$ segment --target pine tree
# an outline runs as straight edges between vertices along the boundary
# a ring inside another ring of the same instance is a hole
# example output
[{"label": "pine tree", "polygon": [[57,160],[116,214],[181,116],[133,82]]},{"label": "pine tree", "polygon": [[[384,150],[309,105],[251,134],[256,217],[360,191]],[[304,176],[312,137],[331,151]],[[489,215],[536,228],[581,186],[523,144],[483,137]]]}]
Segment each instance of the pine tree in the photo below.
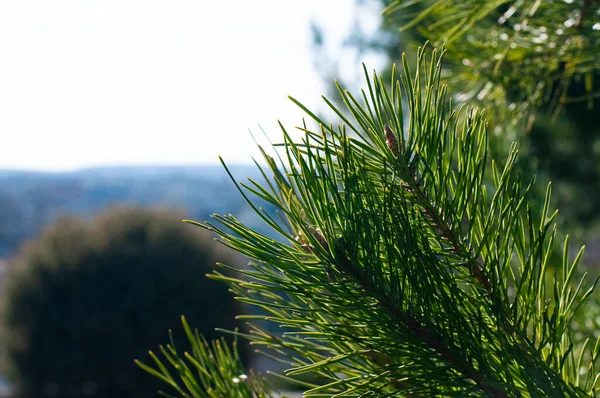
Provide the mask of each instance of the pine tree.
[{"label": "pine tree", "polygon": [[[339,87],[345,110],[325,99],[339,119],[330,124],[292,98],[311,120],[298,127],[304,137],[297,139],[282,125],[283,143],[274,145],[273,157],[261,147],[267,166],[257,163],[268,183],[234,182],[245,199],[280,239],[275,239],[252,230],[231,215],[214,215],[214,222],[192,223],[216,233],[224,244],[253,259],[239,280],[215,271],[210,277],[227,283],[239,301],[262,308],[269,316],[247,315],[252,331],[245,335],[263,354],[286,364],[289,368],[282,377],[303,386],[305,396],[374,397],[401,396],[575,397],[596,395],[600,339],[579,339],[573,331],[582,328],[575,314],[592,294],[595,284],[577,269],[584,249],[571,256],[569,240],[557,241],[556,213],[550,210],[551,189],[548,185],[542,206],[531,206],[534,181],[523,180],[514,171],[518,149],[513,143],[503,165],[489,159],[486,112],[473,106],[454,108],[446,85],[441,83],[442,57],[439,51],[418,50],[415,71],[404,57],[400,74],[393,68],[389,81],[365,71],[367,86],[359,98]],[[160,347],[164,358],[152,354],[155,364],[138,364],[166,382],[171,392],[186,397],[270,397],[274,391],[262,376],[244,371],[234,353],[221,343],[209,343],[185,325],[193,349],[188,352],[172,346]],[[279,326],[283,333],[274,333],[252,324],[253,319],[265,319]],[[281,217],[277,220],[258,206],[261,201],[276,207]],[[297,380],[303,374],[316,375],[320,383]]]}]

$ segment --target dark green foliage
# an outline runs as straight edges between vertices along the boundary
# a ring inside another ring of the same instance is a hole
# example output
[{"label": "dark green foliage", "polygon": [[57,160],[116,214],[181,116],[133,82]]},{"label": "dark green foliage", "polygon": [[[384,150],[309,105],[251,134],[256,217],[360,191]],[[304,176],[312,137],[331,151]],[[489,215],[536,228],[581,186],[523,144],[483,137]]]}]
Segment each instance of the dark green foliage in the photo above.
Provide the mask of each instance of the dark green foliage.
[{"label": "dark green foliage", "polygon": [[[180,222],[182,217],[162,211],[131,208],[114,208],[87,224],[79,219],[63,218],[36,239],[26,244],[10,264],[4,303],[4,342],[7,349],[7,368],[23,397],[55,396],[60,397],[151,397],[156,395],[157,381],[134,366],[133,359],[148,359],[147,350],[168,340],[168,329],[179,323],[182,313],[209,338],[216,337],[215,327],[236,327],[234,317],[239,309],[223,285],[205,278],[216,260],[235,262],[226,252],[217,251],[208,235]],[[185,335],[176,331],[175,335],[185,340]]]},{"label": "dark green foliage", "polygon": [[[581,102],[569,102],[562,105],[562,112],[558,118],[550,114],[547,106],[540,110],[531,129],[525,137],[531,154],[529,161],[538,161],[541,167],[551,178],[557,190],[557,202],[561,209],[562,216],[572,224],[588,230],[597,226],[600,209],[600,196],[596,194],[600,188],[600,164],[598,160],[600,153],[600,114],[598,110],[600,100],[596,98],[591,102],[594,106],[590,107]],[[581,97],[586,94],[584,82],[570,84],[568,94],[574,97]],[[600,74],[596,74],[596,82],[600,81]],[[600,89],[600,85],[596,84],[595,90]]]}]

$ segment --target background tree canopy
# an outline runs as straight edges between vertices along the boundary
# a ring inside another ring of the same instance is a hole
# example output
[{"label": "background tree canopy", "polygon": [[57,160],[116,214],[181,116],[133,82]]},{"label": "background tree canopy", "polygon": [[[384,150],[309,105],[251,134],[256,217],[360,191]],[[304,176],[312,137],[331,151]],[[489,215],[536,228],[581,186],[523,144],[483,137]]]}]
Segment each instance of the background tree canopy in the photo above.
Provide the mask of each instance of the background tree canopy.
[{"label": "background tree canopy", "polygon": [[[518,139],[521,155],[519,167],[523,172],[553,181],[556,203],[560,210],[560,221],[569,223],[569,228],[583,233],[597,228],[600,212],[600,197],[596,193],[600,188],[600,115],[598,111],[600,87],[600,3],[591,0],[569,1],[483,1],[479,0],[451,1],[419,0],[415,1],[377,0],[382,11],[379,29],[374,34],[360,28],[360,17],[344,43],[362,56],[373,52],[384,57],[388,66],[383,75],[389,74],[391,65],[400,62],[402,53],[415,54],[414,50],[426,40],[437,46],[444,44],[447,49],[444,78],[458,102],[474,104],[486,107],[491,132],[490,136],[491,154],[497,159],[505,159],[510,142]],[[324,31],[314,24],[316,49],[323,41]],[[372,7],[374,2],[356,0],[357,16],[363,7]],[[331,65],[319,65],[329,80]]]}]

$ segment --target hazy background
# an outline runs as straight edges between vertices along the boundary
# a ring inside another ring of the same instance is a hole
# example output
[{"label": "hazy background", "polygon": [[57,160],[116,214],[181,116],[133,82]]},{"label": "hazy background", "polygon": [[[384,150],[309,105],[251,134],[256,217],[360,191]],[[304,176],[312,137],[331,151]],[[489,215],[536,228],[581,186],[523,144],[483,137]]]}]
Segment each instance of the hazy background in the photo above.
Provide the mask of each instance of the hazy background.
[{"label": "hazy background", "polygon": [[[290,94],[318,113],[325,109],[319,95],[329,93],[333,76],[352,83],[362,71],[360,61],[375,69],[385,62],[383,58],[345,45],[347,37],[360,25],[361,33],[378,30],[380,4],[358,6],[354,0],[258,1],[61,1],[0,2],[0,133],[0,298],[12,303],[3,282],[18,280],[7,276],[13,263],[30,264],[25,241],[43,239],[42,229],[51,228],[62,215],[75,216],[92,227],[100,222],[94,218],[116,204],[135,208],[163,207],[175,210],[172,222],[180,223],[181,215],[203,222],[214,213],[231,213],[254,229],[268,231],[243,200],[217,161],[222,155],[238,179],[261,177],[252,165],[252,156],[260,156],[249,131],[265,144],[261,126],[272,141],[280,140],[278,118],[290,131],[302,122],[302,112],[286,98]],[[49,322],[41,337],[32,339],[22,353],[42,375],[55,370],[59,375],[37,381],[20,382],[23,388],[38,387],[44,396],[60,397],[102,394],[131,397],[131,393],[99,367],[80,382],[66,380],[83,365],[71,359],[80,357],[123,375],[133,367],[133,359],[169,339],[154,337],[177,325],[180,313],[203,318],[209,310],[233,318],[222,306],[199,303],[200,311],[185,309],[176,301],[194,289],[174,286],[175,292],[156,298],[155,287],[132,286],[143,283],[129,272],[119,282],[112,276],[84,288],[92,297],[64,296],[54,304],[52,293],[36,299],[46,307],[15,307],[14,313],[42,313],[65,324]],[[147,308],[169,300],[176,313],[155,320],[157,312],[134,308],[136,324],[131,323],[131,313],[121,313],[122,304],[111,292],[117,282],[134,302],[136,289],[142,289],[149,302],[139,304]],[[88,354],[99,342],[123,341],[122,335],[137,334],[137,342],[146,336],[151,343],[123,345],[123,360],[113,365],[114,355],[103,358]],[[2,377],[11,373],[2,360],[8,344],[0,348],[0,397],[12,394],[10,386],[19,384],[17,376]],[[51,259],[58,270],[62,262],[53,250],[69,254],[70,247],[84,244],[67,240],[62,245],[50,243],[40,257]],[[91,322],[100,323],[113,334],[99,335],[80,329]],[[35,317],[19,319],[17,329],[34,331]],[[141,252],[153,252],[147,242],[123,241],[124,247],[139,245]],[[72,281],[63,291],[75,291],[79,281],[71,276],[57,278]],[[111,231],[97,228],[92,233],[110,240]],[[160,281],[160,265],[148,266],[143,273],[156,273]],[[73,335],[91,339],[93,345],[70,340]],[[132,262],[108,252],[125,268]],[[178,273],[175,260],[165,264],[170,273]],[[195,324],[206,332],[223,325]],[[215,263],[212,257],[198,260],[198,267]],[[127,376],[132,386],[154,388]],[[72,303],[83,307],[79,316],[72,315]],[[157,330],[141,327],[138,321],[150,322]],[[172,228],[159,213],[155,222],[165,222],[164,229]],[[168,254],[173,242],[159,243]],[[132,212],[131,223],[139,222],[139,213]],[[45,289],[42,285],[32,287],[32,294]],[[265,363],[253,363],[256,368],[264,370]],[[211,284],[206,297],[216,294]],[[184,281],[190,276],[184,272],[178,279]],[[107,310],[111,321],[101,318]],[[61,234],[60,222],[53,233]]]}]

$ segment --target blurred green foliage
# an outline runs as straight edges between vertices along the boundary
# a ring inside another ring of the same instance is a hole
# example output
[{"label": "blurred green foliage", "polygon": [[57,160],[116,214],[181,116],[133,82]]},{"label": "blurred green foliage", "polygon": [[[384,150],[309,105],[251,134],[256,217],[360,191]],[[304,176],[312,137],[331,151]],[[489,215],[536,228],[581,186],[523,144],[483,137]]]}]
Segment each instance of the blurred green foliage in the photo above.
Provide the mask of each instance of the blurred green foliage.
[{"label": "blurred green foliage", "polygon": [[[210,240],[210,235],[183,223],[178,213],[129,207],[114,207],[89,222],[71,217],[63,217],[33,240],[25,244],[9,265],[3,300],[3,341],[6,348],[6,369],[20,397],[151,397],[156,395],[158,382],[134,365],[134,359],[148,359],[147,350],[169,340],[168,329],[178,324],[182,313],[208,338],[216,338],[215,327],[235,328],[234,316],[241,310],[224,286],[205,277],[217,260],[233,264],[238,261]],[[173,333],[184,341],[184,333]]]}]

